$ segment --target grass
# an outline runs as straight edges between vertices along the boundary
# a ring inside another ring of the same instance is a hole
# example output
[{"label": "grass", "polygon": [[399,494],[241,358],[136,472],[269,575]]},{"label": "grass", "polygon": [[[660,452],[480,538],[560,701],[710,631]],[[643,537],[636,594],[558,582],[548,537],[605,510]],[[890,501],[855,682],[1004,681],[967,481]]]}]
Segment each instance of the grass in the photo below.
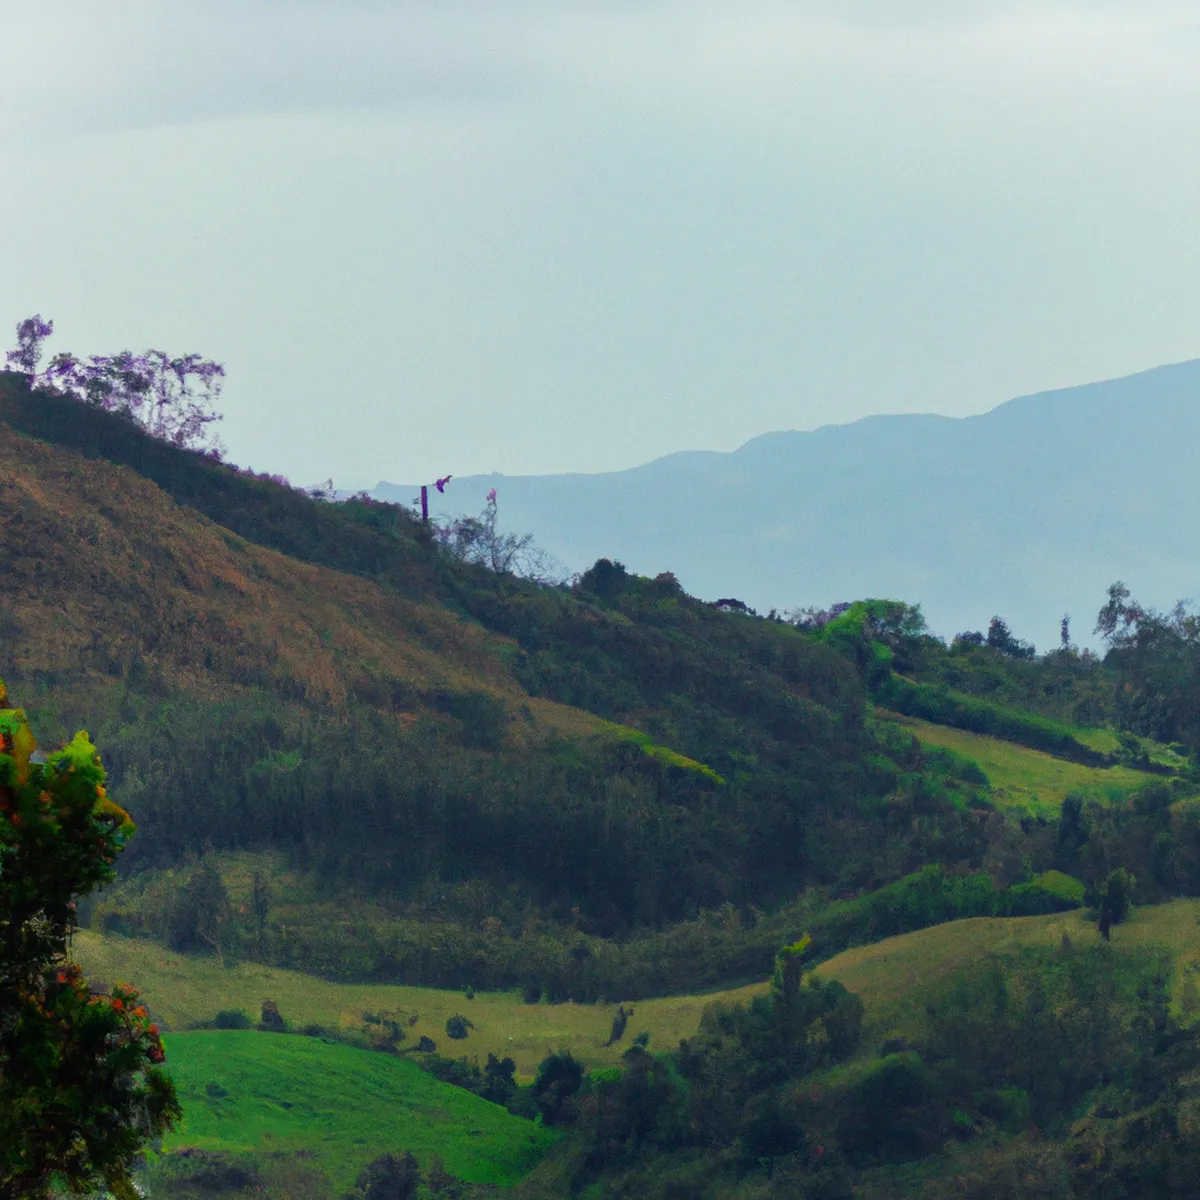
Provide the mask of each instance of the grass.
[{"label": "grass", "polygon": [[[340,708],[353,693],[390,715],[392,682],[408,683],[415,693],[435,689],[486,692],[514,709],[525,702],[537,722],[511,724],[514,744],[536,744],[549,730],[594,736],[603,732],[606,722],[568,706],[529,698],[511,674],[515,641],[460,616],[432,597],[397,595],[391,584],[292,557],[233,533],[130,468],[21,435],[0,418],[0,516],[20,514],[19,528],[6,526],[6,546],[21,563],[37,562],[45,593],[18,594],[8,614],[20,629],[5,669],[11,673],[61,675],[54,698],[74,723],[83,712],[91,729],[119,702],[117,677],[101,667],[82,673],[80,663],[93,663],[95,641],[113,649],[114,660],[136,654],[146,670],[193,697],[212,700],[246,692],[254,681]],[[286,489],[194,468],[244,500],[248,516],[263,516],[266,537],[271,513],[285,513],[293,533],[312,523],[342,528],[353,543],[366,536],[334,506],[306,502]],[[193,628],[216,631],[205,639],[212,661],[196,662],[193,640],[178,631]],[[385,557],[401,544],[383,539],[377,546]],[[172,455],[162,444],[149,444],[154,455]],[[36,694],[13,698],[36,708]],[[74,530],[65,550],[61,531]],[[183,455],[181,470],[195,466]],[[95,580],[106,580],[101,596]]]},{"label": "grass", "polygon": [[[1095,945],[1101,940],[1096,926],[1081,909],[1070,912],[1023,918],[975,918],[956,921],[846,951],[815,968],[817,975],[838,980],[862,999],[865,1006],[863,1053],[877,1053],[879,1042],[893,1033],[912,1033],[919,1027],[925,1001],[956,974],[977,970],[990,960],[1014,954],[1027,947],[1057,948],[1066,934],[1075,946]],[[1127,949],[1148,949],[1170,956],[1174,963],[1173,995],[1178,1006],[1186,979],[1200,972],[1200,899],[1179,899],[1163,905],[1133,908],[1129,920],[1113,929],[1111,945],[1117,954]]]},{"label": "grass", "polygon": [[[1190,760],[1167,745],[1139,735],[1123,734],[1125,738],[1133,737],[1139,748],[1147,754],[1152,763],[1178,770],[1187,768],[1190,764]],[[1121,738],[1112,728],[1075,728],[1073,731],[1078,741],[1091,748],[1107,754],[1114,754],[1123,748]]]},{"label": "grass", "polygon": [[1120,799],[1160,777],[1122,766],[1099,768],[1085,766],[1003,740],[888,712],[887,718],[909,730],[921,743],[948,749],[974,760],[986,774],[992,786],[990,798],[999,809],[1024,808],[1032,814],[1056,817],[1067,794],[1073,790],[1108,804]]},{"label": "grass", "polygon": [[462,1089],[443,1084],[411,1062],[319,1039],[247,1031],[178,1033],[166,1037],[168,1067],[176,1083],[185,1114],[183,1126],[163,1142],[167,1152],[185,1147],[236,1153],[309,1151],[313,1162],[339,1186],[349,1185],[362,1167],[383,1153],[410,1150],[426,1166],[431,1154],[441,1155],[451,1173],[469,1181],[507,1185],[521,1178],[556,1139],[556,1135]]},{"label": "grass", "polygon": [[[214,1017],[221,1009],[242,1009],[257,1021],[264,999],[274,999],[288,1024],[299,1029],[312,1023],[353,1035],[368,1036],[371,1028],[362,1021],[363,1013],[395,1013],[403,1020],[415,1014],[417,1021],[407,1029],[406,1045],[414,1045],[423,1034],[437,1042],[438,1052],[453,1057],[477,1057],[482,1065],[489,1053],[513,1058],[519,1078],[532,1079],[541,1060],[553,1051],[567,1050],[589,1066],[614,1066],[635,1035],[648,1031],[653,1048],[669,1049],[696,1032],[704,1007],[713,1000],[744,1001],[767,988],[766,982],[719,993],[651,999],[636,1002],[622,1042],[605,1048],[617,1005],[524,1004],[519,993],[478,992],[470,1001],[459,991],[377,984],[339,984],[291,971],[246,962],[223,969],[214,958],[179,954],[151,941],[78,931],[72,951],[90,978],[135,983],[157,1019],[176,1030]],[[476,1026],[465,1040],[450,1040],[445,1033],[445,1021],[459,1012]]]},{"label": "grass", "polygon": [[605,722],[604,731],[618,740],[632,742],[640,746],[646,755],[666,765],[702,774],[720,784],[725,784],[725,779],[707,765],[683,755],[667,747],[654,743],[649,735],[627,726]]}]

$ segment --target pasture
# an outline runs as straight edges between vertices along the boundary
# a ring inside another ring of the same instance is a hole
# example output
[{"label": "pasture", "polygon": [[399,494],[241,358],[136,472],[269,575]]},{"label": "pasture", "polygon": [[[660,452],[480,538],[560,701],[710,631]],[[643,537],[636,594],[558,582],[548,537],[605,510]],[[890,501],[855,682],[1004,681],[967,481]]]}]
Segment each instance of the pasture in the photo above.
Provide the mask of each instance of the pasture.
[{"label": "pasture", "polygon": [[164,1141],[167,1152],[188,1147],[237,1154],[305,1152],[306,1159],[341,1189],[349,1185],[365,1164],[385,1153],[413,1152],[424,1167],[432,1154],[440,1155],[451,1173],[467,1181],[509,1185],[521,1178],[558,1136],[460,1088],[445,1084],[407,1060],[312,1038],[246,1031],[206,1031],[170,1034],[166,1037],[167,1065],[175,1081],[185,1113],[183,1126]]},{"label": "pasture", "polygon": [[1066,795],[1074,790],[1101,802],[1112,803],[1156,780],[1159,776],[1122,766],[1103,768],[1085,766],[1007,741],[888,712],[885,717],[910,732],[923,744],[949,749],[975,761],[987,776],[992,786],[990,798],[999,809],[1024,808],[1032,814],[1056,818]]},{"label": "pasture", "polygon": [[[766,982],[719,993],[637,1000],[621,1043],[605,1048],[617,1004],[524,1004],[519,992],[478,993],[470,1000],[460,991],[388,985],[334,983],[297,972],[246,962],[223,968],[213,957],[178,954],[153,941],[79,931],[74,938],[73,953],[91,979],[129,982],[138,987],[157,1020],[173,1031],[213,1019],[219,1010],[242,1009],[257,1022],[264,999],[274,1000],[291,1028],[320,1024],[329,1030],[369,1039],[375,1028],[362,1020],[364,1014],[394,1014],[407,1032],[403,1046],[414,1046],[423,1034],[434,1041],[440,1054],[486,1060],[488,1053],[514,1058],[519,1079],[530,1080],[548,1053],[566,1050],[590,1066],[614,1066],[637,1033],[649,1032],[654,1049],[668,1049],[696,1031],[704,1007],[713,1000],[742,1001],[766,989]],[[444,1031],[447,1019],[460,1013],[475,1025],[464,1040],[450,1040]]]}]

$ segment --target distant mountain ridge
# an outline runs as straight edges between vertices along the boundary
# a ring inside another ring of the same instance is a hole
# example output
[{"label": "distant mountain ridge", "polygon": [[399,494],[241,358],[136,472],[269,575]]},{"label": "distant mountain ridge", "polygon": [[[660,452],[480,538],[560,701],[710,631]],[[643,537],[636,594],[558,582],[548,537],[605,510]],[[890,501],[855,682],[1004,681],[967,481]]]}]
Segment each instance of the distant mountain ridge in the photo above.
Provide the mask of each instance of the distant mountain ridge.
[{"label": "distant mountain ridge", "polygon": [[[709,599],[733,595],[764,611],[885,595],[922,603],[933,630],[945,636],[985,626],[995,612],[1044,650],[1057,643],[1059,618],[1070,612],[1076,641],[1087,642],[1108,584],[1121,577],[1143,601],[1163,608],[1200,592],[1200,496],[1194,460],[1200,441],[1200,359],[1116,379],[1016,398],[978,416],[884,415],[806,432],[767,432],[732,452],[683,451],[625,471],[596,474],[455,477],[434,512],[478,512],[490,487],[498,488],[502,525],[526,532],[576,572],[600,557],[616,558],[643,575],[673,570],[688,592]],[[409,503],[418,489],[381,481],[371,493],[378,498]]]}]

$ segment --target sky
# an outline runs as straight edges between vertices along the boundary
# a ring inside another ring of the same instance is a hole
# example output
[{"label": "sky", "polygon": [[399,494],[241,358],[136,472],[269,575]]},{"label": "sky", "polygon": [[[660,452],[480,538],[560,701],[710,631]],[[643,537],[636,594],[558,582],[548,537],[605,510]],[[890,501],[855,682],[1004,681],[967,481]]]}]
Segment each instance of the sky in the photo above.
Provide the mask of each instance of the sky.
[{"label": "sky", "polygon": [[0,334],[36,311],[56,322],[47,350],[198,352],[227,365],[221,435],[232,461],[308,484],[329,478],[340,488],[496,471],[511,474],[617,470],[681,449],[731,450],[764,431],[813,428],[883,412],[980,413],[1011,397],[1200,356],[1200,155],[1200,13],[1174,0],[793,0],[366,0],[38,1],[0,3]]}]

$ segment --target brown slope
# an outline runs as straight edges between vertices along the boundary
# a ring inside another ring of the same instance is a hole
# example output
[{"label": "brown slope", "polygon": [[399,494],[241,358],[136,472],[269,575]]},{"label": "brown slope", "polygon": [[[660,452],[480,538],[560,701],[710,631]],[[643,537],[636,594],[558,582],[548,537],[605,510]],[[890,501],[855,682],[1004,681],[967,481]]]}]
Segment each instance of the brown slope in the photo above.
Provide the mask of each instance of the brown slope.
[{"label": "brown slope", "polygon": [[[511,641],[457,617],[437,603],[396,596],[370,580],[303,562],[246,541],[172,498],[134,470],[27,438],[0,421],[0,673],[68,684],[85,675],[94,685],[142,670],[203,699],[262,686],[290,699],[321,707],[342,705],[351,692],[380,708],[412,706],[414,694],[431,689],[480,689],[518,701],[526,698],[503,664]],[[554,706],[530,702],[556,725]],[[577,725],[582,714],[562,714],[562,723]]]}]

